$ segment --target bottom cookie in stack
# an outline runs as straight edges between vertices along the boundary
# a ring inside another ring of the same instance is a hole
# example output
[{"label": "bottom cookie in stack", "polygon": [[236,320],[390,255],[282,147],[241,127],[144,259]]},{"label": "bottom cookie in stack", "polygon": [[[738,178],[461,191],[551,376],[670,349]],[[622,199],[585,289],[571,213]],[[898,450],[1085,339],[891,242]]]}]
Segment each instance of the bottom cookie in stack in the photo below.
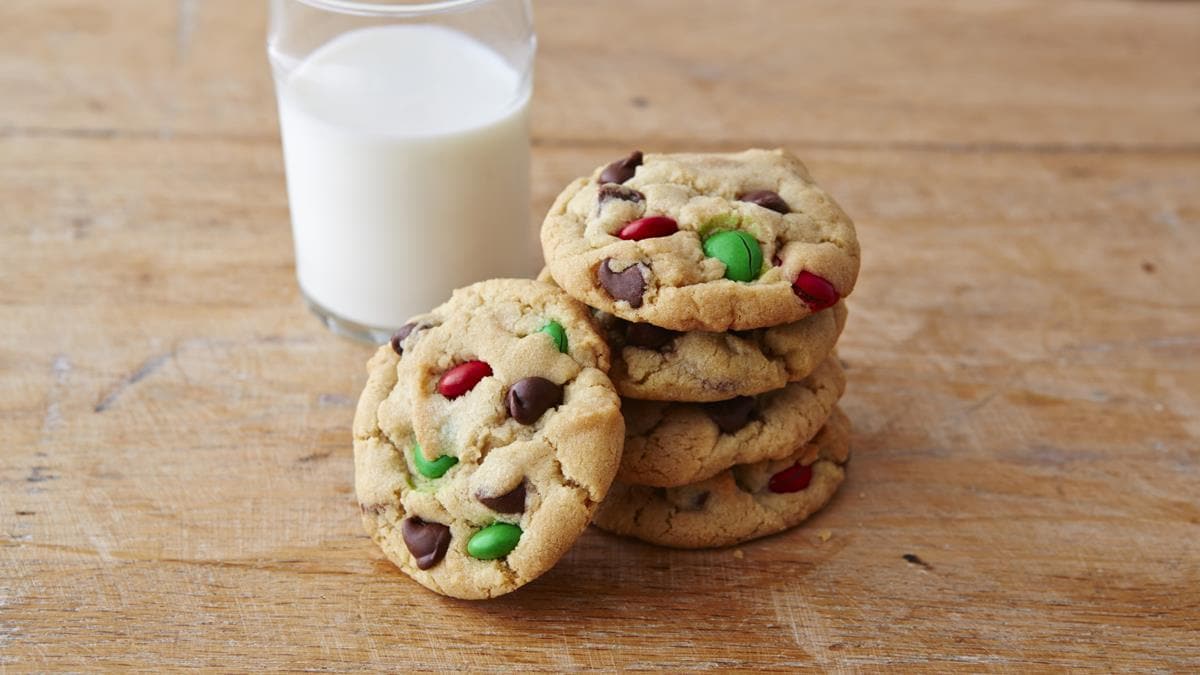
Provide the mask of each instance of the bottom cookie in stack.
[{"label": "bottom cookie in stack", "polygon": [[845,415],[837,408],[819,433],[783,459],[736,465],[706,480],[676,487],[662,488],[614,482],[607,498],[601,505],[593,522],[603,530],[660,545],[679,548],[700,548],[729,546],[782,531],[799,524],[830,501],[845,476],[843,465],[849,458],[850,424]]}]

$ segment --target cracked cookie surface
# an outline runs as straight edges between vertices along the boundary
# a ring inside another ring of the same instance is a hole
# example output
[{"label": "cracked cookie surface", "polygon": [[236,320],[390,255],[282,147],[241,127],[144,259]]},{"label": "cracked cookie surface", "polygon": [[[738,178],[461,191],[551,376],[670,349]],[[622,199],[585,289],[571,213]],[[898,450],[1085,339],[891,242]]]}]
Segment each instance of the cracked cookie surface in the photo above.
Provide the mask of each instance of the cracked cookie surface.
[{"label": "cracked cookie surface", "polygon": [[[717,333],[697,331],[678,332],[643,323],[631,323],[600,310],[592,310],[612,350],[612,366],[608,374],[619,394],[631,399],[701,402],[718,401],[740,396],[751,396],[774,390],[808,377],[832,351],[844,327],[848,313],[846,303],[839,302],[833,307],[789,324],[753,330]],[[553,285],[553,278],[544,267],[537,278]]]},{"label": "cracked cookie surface", "polygon": [[840,410],[836,410],[815,438],[781,459],[736,466],[706,480],[678,487],[662,488],[614,483],[607,500],[602,504],[594,522],[600,529],[660,545],[679,548],[699,548],[729,546],[782,531],[798,524],[829,502],[845,476],[843,465],[849,457],[850,423]]},{"label": "cracked cookie surface", "polygon": [[801,442],[814,436],[830,416],[845,389],[845,376],[836,356],[829,356],[805,379],[760,395],[710,403],[665,402],[624,399],[623,410],[626,421],[625,447],[617,480],[626,483],[660,487],[680,486],[706,479],[734,465],[786,457]]},{"label": "cracked cookie surface", "polygon": [[802,162],[783,150],[749,150],[739,153],[633,155],[572,182],[557,198],[542,226],[541,239],[550,274],[563,289],[585,303],[632,322],[647,323],[677,331],[725,332],[791,323],[831,306],[852,292],[858,274],[860,254],[853,223],[827,193],[813,182]]},{"label": "cracked cookie surface", "polygon": [[737,396],[752,396],[780,388],[809,376],[831,352],[844,326],[847,314],[845,303],[840,302],[834,307],[789,324],[749,331],[717,333],[699,331],[680,333],[643,324],[632,324],[603,312],[598,317],[613,351],[613,365],[609,374],[620,395],[635,399],[704,402],[723,400]]},{"label": "cracked cookie surface", "polygon": [[529,280],[492,280],[458,290],[447,304],[405,326],[392,346],[381,347],[368,364],[368,380],[357,407],[354,428],[356,488],[365,528],[391,561],[416,581],[439,593],[461,598],[489,598],[513,591],[551,568],[583,531],[609,487],[618,466],[624,427],[618,398],[606,374],[610,354],[584,307],[553,286]]}]

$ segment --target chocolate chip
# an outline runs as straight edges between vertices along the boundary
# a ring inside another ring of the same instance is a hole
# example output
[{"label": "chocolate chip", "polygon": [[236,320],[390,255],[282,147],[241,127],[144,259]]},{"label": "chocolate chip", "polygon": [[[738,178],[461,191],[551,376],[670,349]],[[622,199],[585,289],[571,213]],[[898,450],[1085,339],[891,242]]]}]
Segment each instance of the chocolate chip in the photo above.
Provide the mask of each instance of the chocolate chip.
[{"label": "chocolate chip", "polygon": [[411,322],[404,325],[393,334],[390,341],[391,346],[398,355],[403,355],[403,350],[402,343],[418,326],[416,322]]},{"label": "chocolate chip", "polygon": [[722,433],[732,434],[743,428],[749,421],[755,409],[755,399],[747,396],[741,396],[732,399],[706,404],[705,411],[712,420],[718,426]]},{"label": "chocolate chip", "polygon": [[609,183],[601,186],[598,192],[598,204],[601,206],[609,201],[614,200],[626,201],[636,203],[644,202],[645,198],[643,194],[635,189],[616,184]]},{"label": "chocolate chip", "polygon": [[735,483],[738,489],[744,492],[752,494],[758,492],[749,481],[747,476],[743,475],[743,472],[737,470],[736,466],[733,472]]},{"label": "chocolate chip", "polygon": [[606,259],[598,266],[598,277],[600,285],[616,300],[626,300],[632,308],[638,308],[642,306],[645,287],[645,281],[641,270],[647,267],[641,263],[637,263],[626,268],[620,272],[614,272],[610,267],[611,259]]},{"label": "chocolate chip", "polygon": [[422,570],[429,569],[442,560],[446,553],[451,540],[451,535],[449,527],[440,523],[427,522],[416,516],[412,516],[403,520],[401,529],[402,537],[408,550],[416,559],[417,567]]},{"label": "chocolate chip", "polygon": [[626,345],[657,350],[670,342],[676,337],[677,333],[673,331],[646,323],[633,323],[628,326],[626,333]]},{"label": "chocolate chip", "polygon": [[497,496],[487,496],[479,492],[475,492],[476,499],[490,509],[498,513],[521,513],[525,510],[526,488],[525,482],[523,480],[517,487],[505,494]]},{"label": "chocolate chip", "polygon": [[709,499],[711,494],[710,491],[705,490],[694,495],[691,501],[691,505],[694,510],[702,510]]},{"label": "chocolate chip", "polygon": [[623,183],[634,176],[636,168],[642,164],[643,160],[643,153],[640,151],[635,151],[627,157],[609,164],[601,173],[599,177],[599,183]]},{"label": "chocolate chip", "polygon": [[781,214],[785,214],[790,213],[791,209],[788,205],[776,192],[768,190],[759,190],[742,194],[738,198],[739,201],[753,203]]},{"label": "chocolate chip", "polygon": [[534,376],[522,379],[513,384],[506,395],[506,406],[511,417],[521,424],[529,425],[535,423],[548,410],[559,405],[563,398],[563,390],[561,386],[544,378]]}]

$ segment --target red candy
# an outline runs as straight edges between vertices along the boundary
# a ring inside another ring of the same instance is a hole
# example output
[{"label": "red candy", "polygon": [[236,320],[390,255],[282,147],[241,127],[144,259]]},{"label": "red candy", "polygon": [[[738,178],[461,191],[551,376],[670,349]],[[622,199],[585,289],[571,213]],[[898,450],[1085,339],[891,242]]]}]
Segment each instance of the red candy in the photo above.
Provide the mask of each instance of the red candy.
[{"label": "red candy", "polygon": [[775,474],[769,479],[768,488],[772,493],[792,493],[802,491],[808,487],[814,473],[811,465],[796,464],[789,468]]},{"label": "red candy", "polygon": [[806,271],[802,271],[792,286],[795,294],[814,312],[823,310],[836,304],[840,298],[839,293],[830,282],[819,276]]},{"label": "red candy", "polygon": [[619,238],[625,240],[639,240],[651,238],[668,236],[678,231],[677,221],[665,216],[650,216],[627,223],[618,233]]},{"label": "red candy", "polygon": [[437,386],[438,392],[447,398],[451,399],[459,397],[472,389],[485,377],[492,375],[492,368],[485,362],[477,360],[466,362],[452,368],[444,373],[440,379]]}]

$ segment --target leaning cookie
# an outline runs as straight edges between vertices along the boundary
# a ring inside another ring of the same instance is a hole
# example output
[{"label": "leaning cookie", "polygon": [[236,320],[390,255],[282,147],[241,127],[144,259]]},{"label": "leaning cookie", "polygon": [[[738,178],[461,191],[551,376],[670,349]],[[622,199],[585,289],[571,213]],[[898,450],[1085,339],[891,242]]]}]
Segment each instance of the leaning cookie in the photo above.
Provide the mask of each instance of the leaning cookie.
[{"label": "leaning cookie", "polygon": [[451,301],[416,323],[420,326],[374,355],[355,419],[356,490],[367,531],[395,565],[423,585],[445,595],[470,599],[496,597],[532,581],[555,564],[584,529],[609,488],[619,462],[623,432],[619,400],[605,373],[609,354],[586,309],[552,286],[528,280],[494,280],[458,290]]},{"label": "leaning cookie", "polygon": [[576,299],[632,322],[647,323],[673,330],[718,332],[752,329],[794,322],[837,303],[852,292],[858,273],[860,253],[853,223],[829,195],[813,182],[802,162],[784,151],[751,150],[728,154],[634,154],[573,182],[558,197],[544,221],[541,234],[544,255],[554,280]]},{"label": "leaning cookie", "polygon": [[815,438],[783,459],[736,466],[702,482],[673,488],[659,488],[615,483],[596,516],[595,524],[606,531],[639,539],[650,543],[677,548],[699,548],[729,546],[782,531],[802,522],[828,502],[844,479],[843,465],[849,456],[849,422],[839,409]]},{"label": "leaning cookie", "polygon": [[835,355],[824,361],[809,377],[780,389],[752,397],[742,397],[714,403],[661,402],[624,399],[624,411],[627,427],[624,453],[617,479],[624,483],[661,487],[679,486],[704,480],[734,465],[781,458],[791,453],[798,443],[813,437],[830,416],[845,387],[845,375]]}]

